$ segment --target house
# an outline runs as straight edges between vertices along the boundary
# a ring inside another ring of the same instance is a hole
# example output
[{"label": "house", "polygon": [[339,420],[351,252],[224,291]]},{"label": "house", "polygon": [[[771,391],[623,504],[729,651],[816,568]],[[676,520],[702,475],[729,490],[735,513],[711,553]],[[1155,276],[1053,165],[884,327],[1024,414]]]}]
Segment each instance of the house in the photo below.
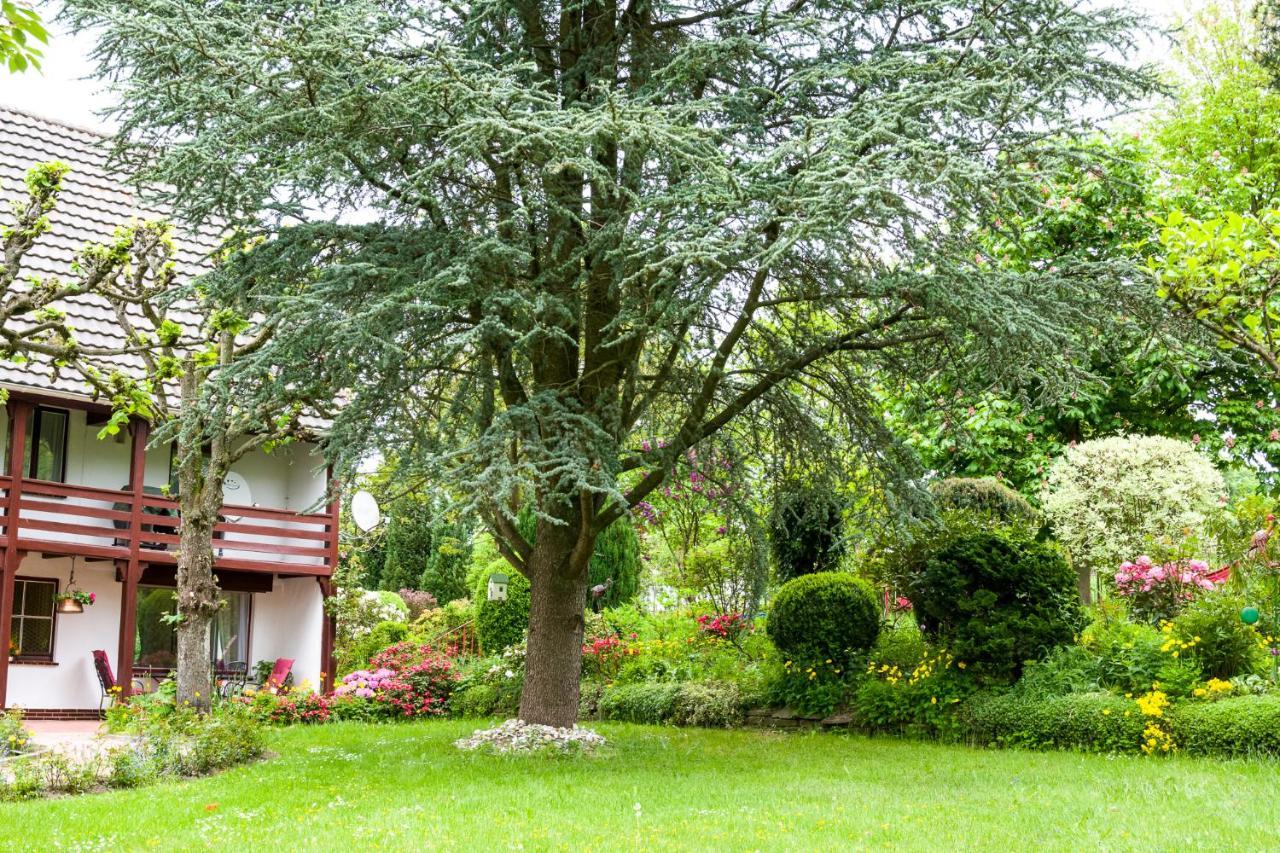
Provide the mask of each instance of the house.
[{"label": "house", "polygon": [[[13,655],[0,655],[0,707],[22,706],[30,717],[96,717],[102,698],[91,652],[106,650],[121,685],[157,683],[174,665],[175,632],[164,616],[173,610],[179,518],[166,488],[172,481],[172,448],[148,443],[148,424],[138,420],[112,440],[96,437],[108,413],[73,375],[60,375],[39,358],[23,363],[0,360],[0,387],[8,393],[7,412],[0,419],[0,635],[10,638]],[[230,672],[262,660],[294,658],[294,679],[319,686],[331,678],[333,624],[323,611],[338,553],[338,503],[325,504],[328,474],[314,445],[298,442],[272,453],[256,452],[234,466],[216,535],[216,573],[226,601],[211,630],[215,668]],[[25,272],[41,275],[65,275],[75,254],[87,242],[106,241],[117,227],[135,218],[161,218],[163,211],[148,210],[107,167],[103,139],[97,134],[0,107],[0,201],[7,222],[9,203],[23,194],[23,175],[36,163],[60,161],[71,167],[48,231],[27,255]],[[82,343],[106,346],[120,339],[104,303],[87,294],[68,301],[64,308]],[[177,235],[179,274],[198,275],[217,240],[212,230]],[[57,597],[72,589],[95,595],[80,613],[61,612]]]}]

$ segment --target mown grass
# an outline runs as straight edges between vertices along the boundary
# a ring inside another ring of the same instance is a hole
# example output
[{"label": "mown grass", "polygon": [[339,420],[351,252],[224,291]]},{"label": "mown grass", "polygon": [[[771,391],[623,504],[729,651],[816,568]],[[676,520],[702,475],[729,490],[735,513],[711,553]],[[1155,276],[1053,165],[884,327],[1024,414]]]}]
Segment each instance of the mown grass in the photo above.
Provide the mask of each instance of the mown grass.
[{"label": "mown grass", "polygon": [[1280,830],[1274,800],[1280,769],[1273,763],[1002,752],[836,735],[692,730],[601,724],[612,745],[601,755],[574,758],[502,757],[458,753],[451,742],[475,728],[474,722],[439,721],[404,725],[343,724],[282,730],[271,736],[276,758],[214,777],[129,791],[0,806],[0,850],[196,848],[272,850],[443,849],[701,850],[970,849],[1280,849]]}]

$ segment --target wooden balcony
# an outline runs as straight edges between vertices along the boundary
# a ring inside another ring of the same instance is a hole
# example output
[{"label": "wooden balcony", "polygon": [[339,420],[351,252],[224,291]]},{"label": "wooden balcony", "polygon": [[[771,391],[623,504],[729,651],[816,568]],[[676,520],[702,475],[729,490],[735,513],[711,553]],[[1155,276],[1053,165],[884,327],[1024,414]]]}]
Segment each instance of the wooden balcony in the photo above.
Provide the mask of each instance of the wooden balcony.
[{"label": "wooden balcony", "polygon": [[[164,496],[58,483],[23,478],[18,481],[16,495],[11,477],[0,476],[0,490],[5,496],[0,506],[0,547],[19,551],[71,556],[92,560],[135,561],[144,564],[175,565],[181,522],[176,500]],[[214,531],[215,567],[225,569],[327,577],[332,574],[337,552],[337,517],[335,512],[313,513],[230,505],[223,507]],[[16,524],[9,514],[17,506]]]}]

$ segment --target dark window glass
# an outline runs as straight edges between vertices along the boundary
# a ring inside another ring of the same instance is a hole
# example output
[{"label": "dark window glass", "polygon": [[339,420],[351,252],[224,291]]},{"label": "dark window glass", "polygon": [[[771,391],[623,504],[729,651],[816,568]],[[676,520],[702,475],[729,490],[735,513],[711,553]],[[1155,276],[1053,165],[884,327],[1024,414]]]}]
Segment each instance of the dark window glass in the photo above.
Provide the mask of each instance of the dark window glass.
[{"label": "dark window glass", "polygon": [[[65,410],[37,407],[31,412],[24,449],[23,474],[30,478],[65,483],[67,441],[70,413]],[[6,449],[3,465],[4,472],[8,474],[9,455]],[[10,421],[6,445],[11,446],[13,429]]]}]

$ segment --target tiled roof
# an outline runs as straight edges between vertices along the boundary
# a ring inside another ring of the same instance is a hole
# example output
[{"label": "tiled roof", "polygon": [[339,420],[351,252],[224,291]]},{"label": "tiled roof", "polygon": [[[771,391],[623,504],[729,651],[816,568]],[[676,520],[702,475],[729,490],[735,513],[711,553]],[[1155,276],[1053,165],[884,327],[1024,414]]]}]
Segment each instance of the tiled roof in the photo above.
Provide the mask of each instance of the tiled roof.
[{"label": "tiled roof", "polygon": [[[101,135],[0,106],[0,225],[12,224],[11,202],[25,197],[24,178],[31,166],[59,160],[70,167],[54,210],[49,216],[50,227],[25,256],[21,277],[68,276],[76,254],[88,243],[109,241],[117,228],[133,220],[167,218],[163,210],[146,206],[107,165],[107,140]],[[98,296],[87,294],[68,299],[62,306],[79,342],[88,347],[119,347],[125,339],[106,302]],[[55,379],[48,360],[38,356],[20,365],[0,360],[0,384],[35,389],[50,393],[85,396],[88,390],[82,380],[66,370]],[[190,277],[207,270],[207,259],[218,243],[214,229],[177,229],[175,243],[179,276]],[[118,364],[138,376],[141,366],[138,359],[121,357]],[[175,316],[178,321],[195,321],[195,315]]]},{"label": "tiled roof", "polygon": [[[160,208],[149,206],[131,190],[127,181],[107,167],[108,139],[101,134],[63,124],[0,105],[0,228],[12,223],[11,202],[25,197],[24,177],[31,166],[59,160],[70,167],[50,219],[50,228],[25,255],[21,277],[68,276],[76,254],[88,243],[109,241],[117,228],[133,220],[169,219],[175,225],[175,260],[180,281],[208,270],[208,259],[219,243],[216,227],[185,228]],[[89,293],[66,300],[62,305],[79,343],[87,347],[119,348],[125,340],[105,300]],[[19,365],[0,359],[0,385],[82,398],[89,395],[89,388],[73,373],[64,370],[56,377],[48,359],[39,356]],[[118,366],[141,377],[141,361],[132,355],[117,358]],[[199,323],[196,315],[172,312],[173,319],[185,325]],[[309,418],[308,428],[324,429],[324,423]]]}]

